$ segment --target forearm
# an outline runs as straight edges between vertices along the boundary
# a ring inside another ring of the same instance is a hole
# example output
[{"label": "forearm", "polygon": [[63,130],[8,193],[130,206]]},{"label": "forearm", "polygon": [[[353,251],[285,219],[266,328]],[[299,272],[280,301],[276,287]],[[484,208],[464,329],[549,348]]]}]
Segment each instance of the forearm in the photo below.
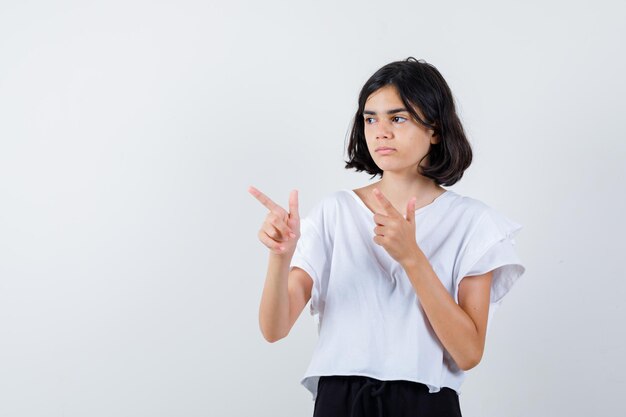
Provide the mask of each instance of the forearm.
[{"label": "forearm", "polygon": [[464,370],[470,369],[476,365],[480,359],[479,339],[476,327],[472,319],[454,300],[436,274],[423,252],[418,248],[414,255],[402,265],[408,276],[430,323],[440,341],[459,367]]},{"label": "forearm", "polygon": [[290,264],[292,256],[270,253],[267,273],[261,300],[259,311],[259,324],[263,335],[265,339],[271,342],[276,341],[284,337],[289,326],[289,311],[288,278]]}]

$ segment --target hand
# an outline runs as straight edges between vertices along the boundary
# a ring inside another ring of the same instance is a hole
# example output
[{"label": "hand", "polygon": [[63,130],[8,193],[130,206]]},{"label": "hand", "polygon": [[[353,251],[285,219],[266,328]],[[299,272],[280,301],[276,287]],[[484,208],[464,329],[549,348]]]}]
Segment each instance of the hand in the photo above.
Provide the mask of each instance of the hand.
[{"label": "hand", "polygon": [[270,210],[258,233],[258,237],[263,244],[269,248],[272,253],[283,255],[294,255],[296,244],[300,236],[300,219],[298,209],[298,194],[297,190],[293,190],[290,194],[289,203],[289,213],[271,200],[271,199],[254,187],[250,186],[248,191],[266,207]]},{"label": "hand", "polygon": [[374,215],[374,220],[377,225],[374,229],[376,236],[373,237],[374,242],[381,246],[398,262],[403,265],[407,261],[412,258],[419,249],[416,241],[415,210],[415,202],[416,198],[412,196],[407,205],[407,209],[406,220],[393,206],[382,193],[375,187],[373,193],[381,208],[381,213],[377,212]]}]

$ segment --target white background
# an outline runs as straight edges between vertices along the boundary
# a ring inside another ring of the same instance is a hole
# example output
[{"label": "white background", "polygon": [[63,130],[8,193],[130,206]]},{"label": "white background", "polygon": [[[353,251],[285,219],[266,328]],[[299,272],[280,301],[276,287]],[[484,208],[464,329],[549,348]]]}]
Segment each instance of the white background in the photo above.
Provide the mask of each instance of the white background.
[{"label": "white background", "polygon": [[312,395],[299,385],[318,336],[307,307],[288,337],[272,345],[263,339],[258,326],[258,308],[269,255],[256,236],[267,210],[246,191],[253,184],[286,208],[290,190],[299,189],[301,215],[323,197],[340,188],[366,186],[370,176],[344,169],[345,147],[360,88],[372,73],[388,62],[412,56],[435,64],[449,83],[474,152],[474,162],[453,190],[482,200],[525,227],[515,240],[527,270],[497,313],[482,362],[468,373],[460,399],[464,416],[620,416],[624,381],[624,187],[626,147],[624,107],[626,62],[623,47],[625,6],[619,1],[444,2],[216,1],[0,1],[0,416],[311,416]]}]

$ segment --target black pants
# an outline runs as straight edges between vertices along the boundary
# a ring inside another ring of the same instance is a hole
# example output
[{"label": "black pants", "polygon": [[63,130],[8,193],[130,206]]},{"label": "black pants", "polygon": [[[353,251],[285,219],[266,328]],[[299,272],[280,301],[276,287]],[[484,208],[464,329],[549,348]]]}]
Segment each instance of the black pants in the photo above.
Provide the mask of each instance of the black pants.
[{"label": "black pants", "polygon": [[428,393],[428,387],[424,384],[402,380],[384,381],[364,376],[321,376],[318,385],[318,391],[315,402],[313,417],[352,417],[361,416],[384,417],[462,417],[461,413],[458,395],[453,389],[444,386],[438,393]]}]

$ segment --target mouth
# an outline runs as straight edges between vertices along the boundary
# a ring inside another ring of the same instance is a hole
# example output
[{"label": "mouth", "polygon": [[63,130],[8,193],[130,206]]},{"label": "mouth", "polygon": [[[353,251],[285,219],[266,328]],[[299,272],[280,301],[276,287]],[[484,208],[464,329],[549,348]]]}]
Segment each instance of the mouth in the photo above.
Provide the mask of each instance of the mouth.
[{"label": "mouth", "polygon": [[394,148],[386,147],[380,147],[375,149],[375,152],[383,154],[387,154],[396,151]]}]

